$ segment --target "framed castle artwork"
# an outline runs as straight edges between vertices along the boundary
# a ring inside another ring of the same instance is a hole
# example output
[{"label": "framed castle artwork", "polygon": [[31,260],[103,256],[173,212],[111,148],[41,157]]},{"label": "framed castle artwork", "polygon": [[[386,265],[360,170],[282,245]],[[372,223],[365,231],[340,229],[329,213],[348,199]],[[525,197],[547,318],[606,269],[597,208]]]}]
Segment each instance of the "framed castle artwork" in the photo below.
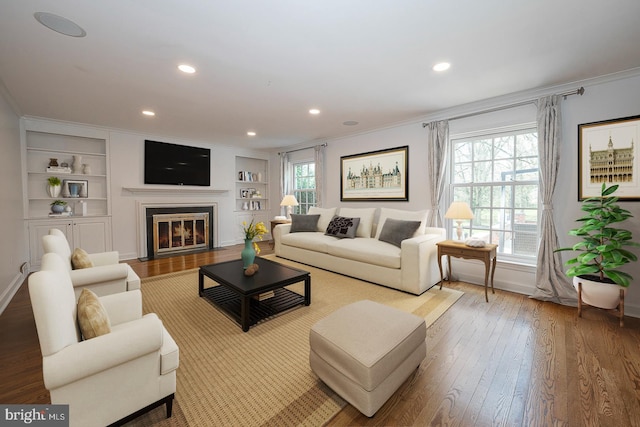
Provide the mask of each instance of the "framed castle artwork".
[{"label": "framed castle artwork", "polygon": [[394,148],[341,157],[341,201],[408,201],[408,146]]},{"label": "framed castle artwork", "polygon": [[619,184],[616,194],[621,201],[640,201],[640,178],[639,174],[640,160],[638,153],[638,144],[640,137],[640,116],[629,117],[582,124],[578,125],[578,152],[579,156],[578,175],[578,200],[581,201],[587,198],[599,196],[602,184],[606,183],[608,185]]}]

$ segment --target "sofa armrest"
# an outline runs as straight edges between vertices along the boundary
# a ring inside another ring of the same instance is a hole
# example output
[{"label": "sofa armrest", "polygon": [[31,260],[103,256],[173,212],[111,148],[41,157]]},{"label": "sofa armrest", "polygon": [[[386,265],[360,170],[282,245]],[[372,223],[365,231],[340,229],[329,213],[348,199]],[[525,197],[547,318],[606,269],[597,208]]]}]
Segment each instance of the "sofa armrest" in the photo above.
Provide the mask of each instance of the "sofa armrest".
[{"label": "sofa armrest", "polygon": [[421,235],[402,241],[401,246],[401,258],[402,284],[403,290],[416,294],[420,294],[428,289],[439,281],[439,270],[437,267],[437,248],[436,243],[445,240],[445,236],[439,233],[437,234],[427,234]]},{"label": "sofa armrest", "polygon": [[278,224],[273,231],[273,238],[275,242],[275,252],[276,256],[279,256],[281,252],[282,237],[290,233],[291,224]]},{"label": "sofa armrest", "polygon": [[98,283],[122,279],[124,284],[128,274],[128,264],[114,264],[112,265],[97,266],[89,268],[73,270],[70,271],[70,276],[74,287],[85,286]]},{"label": "sofa armrest", "polygon": [[92,262],[94,266],[110,265],[119,263],[119,252],[115,251],[106,252],[89,254],[88,255]]},{"label": "sofa armrest", "polygon": [[142,318],[142,297],[140,289],[127,292],[121,292],[99,297],[101,303],[105,309],[109,318],[111,325],[116,325],[128,322]]},{"label": "sofa armrest", "polygon": [[43,358],[43,375],[46,388],[52,390],[112,368],[153,352],[159,351],[162,345],[164,327],[158,317],[154,314],[148,314],[142,318],[129,323],[107,334],[103,335],[71,345],[56,353]]}]

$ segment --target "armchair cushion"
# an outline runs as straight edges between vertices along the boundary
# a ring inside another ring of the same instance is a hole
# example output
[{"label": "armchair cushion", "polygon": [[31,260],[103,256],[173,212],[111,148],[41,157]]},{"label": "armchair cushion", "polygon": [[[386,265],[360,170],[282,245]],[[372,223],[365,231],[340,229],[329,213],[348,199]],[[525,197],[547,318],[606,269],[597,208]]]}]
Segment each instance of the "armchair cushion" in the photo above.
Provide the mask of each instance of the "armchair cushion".
[{"label": "armchair cushion", "polygon": [[71,256],[72,269],[77,269],[90,268],[94,266],[87,252],[81,248],[75,248]]},{"label": "armchair cushion", "polygon": [[88,289],[84,288],[78,300],[78,305],[77,312],[78,322],[83,338],[88,339],[107,334],[111,332],[111,325],[105,309],[96,295]]}]

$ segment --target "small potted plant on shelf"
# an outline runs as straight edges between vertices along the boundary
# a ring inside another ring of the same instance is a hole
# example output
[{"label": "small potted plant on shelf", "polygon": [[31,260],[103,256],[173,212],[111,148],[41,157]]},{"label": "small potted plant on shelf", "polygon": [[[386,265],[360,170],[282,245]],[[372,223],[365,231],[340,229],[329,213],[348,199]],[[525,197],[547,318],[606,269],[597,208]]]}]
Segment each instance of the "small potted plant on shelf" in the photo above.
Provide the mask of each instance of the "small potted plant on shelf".
[{"label": "small potted plant on shelf", "polygon": [[61,181],[58,177],[52,176],[48,178],[47,179],[48,183],[48,187],[47,188],[49,196],[53,198],[57,197],[60,193],[61,189]]},{"label": "small potted plant on shelf", "polygon": [[57,199],[59,200],[56,200],[50,204],[51,208],[52,213],[59,213],[57,214],[64,212],[67,202]]},{"label": "small potted plant on shelf", "polygon": [[580,237],[581,241],[570,247],[560,248],[555,251],[575,251],[580,254],[564,263],[568,268],[566,274],[573,278],[573,285],[577,290],[580,282],[582,286],[581,298],[584,302],[590,305],[605,309],[612,309],[618,307],[621,287],[625,292],[633,279],[630,274],[620,270],[623,265],[636,261],[638,256],[624,248],[629,246],[640,247],[638,243],[632,241],[632,233],[627,230],[613,227],[614,223],[620,223],[634,216],[618,205],[618,197],[613,195],[619,186],[615,185],[608,187],[603,182],[600,196],[585,199],[581,208],[586,214],[577,220],[583,225],[569,231],[569,235]]}]

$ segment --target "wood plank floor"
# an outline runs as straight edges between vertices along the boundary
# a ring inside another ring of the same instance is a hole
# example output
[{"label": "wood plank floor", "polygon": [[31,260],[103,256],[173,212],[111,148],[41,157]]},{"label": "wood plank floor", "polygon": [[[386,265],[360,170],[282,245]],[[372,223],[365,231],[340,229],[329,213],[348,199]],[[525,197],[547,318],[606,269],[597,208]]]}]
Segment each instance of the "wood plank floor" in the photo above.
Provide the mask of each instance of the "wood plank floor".
[{"label": "wood plank floor", "polygon": [[[329,426],[539,426],[640,426],[640,319],[625,317],[625,328],[620,328],[614,313],[587,307],[581,319],[576,316],[577,309],[529,299],[525,296],[497,290],[486,304],[482,287],[454,281],[450,286],[465,292],[464,296],[427,330],[427,357],[416,371],[373,418],[367,418],[349,405],[329,422]],[[42,382],[41,357],[26,284],[21,288],[0,318],[0,403],[49,403],[49,396]],[[238,258],[242,245],[208,252],[143,262],[135,260],[128,262],[142,278]],[[272,253],[267,242],[262,242],[263,254]]]}]

